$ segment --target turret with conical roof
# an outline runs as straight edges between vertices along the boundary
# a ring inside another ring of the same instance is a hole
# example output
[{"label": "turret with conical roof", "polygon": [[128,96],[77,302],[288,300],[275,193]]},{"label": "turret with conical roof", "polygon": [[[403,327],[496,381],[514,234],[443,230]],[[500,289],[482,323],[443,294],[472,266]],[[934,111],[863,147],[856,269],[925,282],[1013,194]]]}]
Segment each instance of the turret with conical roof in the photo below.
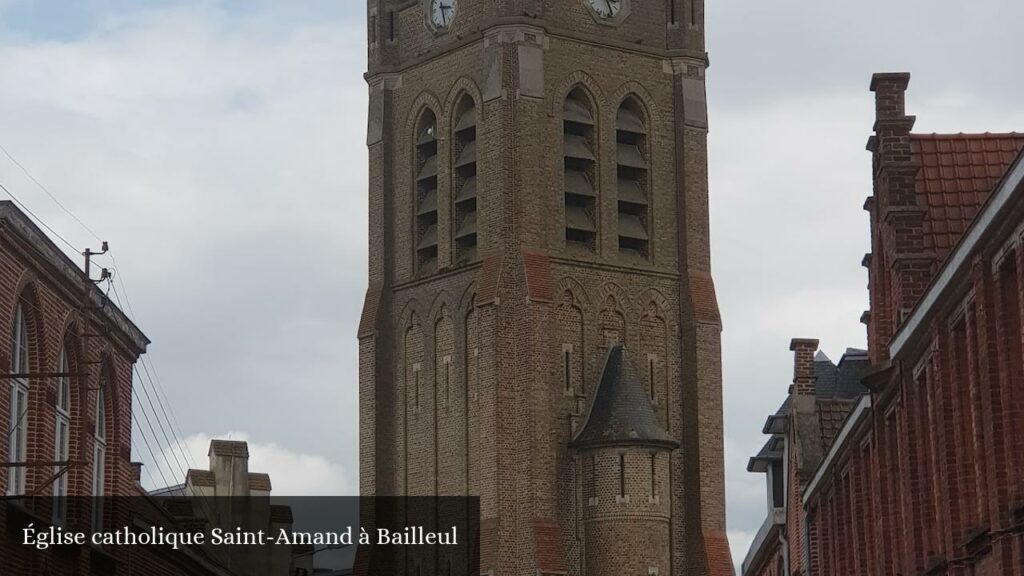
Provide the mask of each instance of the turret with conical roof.
[{"label": "turret with conical roof", "polygon": [[670,535],[669,460],[671,451],[679,446],[659,422],[648,395],[624,346],[617,344],[609,348],[600,379],[586,421],[570,445],[579,453],[584,493],[585,556],[588,576],[621,576],[622,561],[629,559],[629,574],[650,575],[669,573],[668,560],[659,551],[668,546]]},{"label": "turret with conical roof", "polygon": [[570,446],[579,450],[604,446],[659,446],[670,450],[678,447],[678,443],[667,433],[659,422],[643,384],[640,380],[624,346],[617,344],[609,348],[599,384],[586,421]]}]

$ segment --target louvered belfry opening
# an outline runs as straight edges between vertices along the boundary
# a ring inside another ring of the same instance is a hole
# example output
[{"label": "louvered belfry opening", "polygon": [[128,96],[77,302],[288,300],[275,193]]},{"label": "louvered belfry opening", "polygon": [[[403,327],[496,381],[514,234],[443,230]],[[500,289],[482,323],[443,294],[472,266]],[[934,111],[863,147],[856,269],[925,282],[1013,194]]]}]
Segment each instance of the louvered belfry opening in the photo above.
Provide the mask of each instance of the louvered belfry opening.
[{"label": "louvered belfry opening", "polygon": [[575,246],[594,251],[596,247],[596,236],[597,164],[595,151],[595,120],[590,100],[581,88],[571,91],[564,104],[563,115],[563,131],[565,226],[565,238],[567,246]]},{"label": "louvered belfry opening", "polygon": [[416,232],[415,236],[417,271],[421,273],[429,273],[437,270],[438,244],[438,179],[436,117],[430,110],[424,112],[417,126],[415,147],[416,155]]},{"label": "louvered belfry opening", "polygon": [[471,97],[465,95],[456,108],[456,121],[454,126],[453,149],[453,183],[454,195],[453,218],[453,231],[455,247],[455,261],[461,264],[476,261],[478,240],[477,229],[477,121],[477,110]]},{"label": "louvered belfry opening", "polygon": [[649,166],[647,158],[647,131],[642,109],[634,99],[630,98],[623,103],[617,112],[616,122],[618,211],[618,237],[620,253],[627,256],[649,259]]}]

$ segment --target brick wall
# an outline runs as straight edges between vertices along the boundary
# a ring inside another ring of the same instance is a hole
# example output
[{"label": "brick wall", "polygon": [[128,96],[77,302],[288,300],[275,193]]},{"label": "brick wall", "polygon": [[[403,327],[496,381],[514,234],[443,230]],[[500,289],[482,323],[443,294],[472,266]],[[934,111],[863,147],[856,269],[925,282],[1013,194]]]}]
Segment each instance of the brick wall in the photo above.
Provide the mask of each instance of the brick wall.
[{"label": "brick wall", "polygon": [[[643,382],[653,394],[658,418],[684,446],[664,459],[673,481],[665,488],[672,542],[656,544],[665,555],[665,572],[708,574],[705,533],[724,533],[724,488],[719,321],[710,274],[707,203],[706,114],[704,103],[703,1],[695,0],[632,4],[630,15],[615,26],[598,23],[578,0],[462,0],[450,32],[431,31],[420,3],[368,0],[371,45],[368,50],[370,94],[370,287],[361,330],[361,386],[363,419],[376,427],[361,437],[361,491],[379,494],[461,490],[480,495],[485,534],[484,567],[505,574],[533,574],[559,566],[572,575],[582,574],[586,555],[597,550],[582,527],[580,460],[566,445],[587,412],[608,343],[624,342],[634,353]],[[593,100],[596,238],[592,252],[566,246],[562,150],[564,98],[577,87]],[[647,122],[649,259],[626,258],[619,252],[615,122],[620,104],[630,97],[640,106]],[[477,110],[476,140],[478,259],[459,260],[453,240],[453,195],[458,187],[452,130],[466,97]],[[416,267],[414,134],[417,123],[429,111],[437,120],[438,270]],[[459,394],[446,412],[438,394],[447,381]],[[415,410],[414,373],[420,378],[420,412]],[[714,574],[732,569],[718,560]]]},{"label": "brick wall", "polygon": [[925,244],[920,183],[913,183],[922,168],[908,146],[913,117],[906,116],[904,93],[909,75],[877,75],[872,87],[876,94],[878,121],[870,146],[875,156],[875,195],[867,205],[872,215],[872,255],[867,259],[872,307],[868,320],[869,346],[875,370],[866,380],[872,390],[872,405],[866,420],[854,427],[819,480],[805,510],[812,535],[811,556],[821,559],[815,574],[969,574],[978,576],[1023,574],[1022,539],[1021,437],[1024,431],[1020,384],[1024,365],[1022,253],[1024,249],[1024,206],[1011,202],[987,231],[950,289],[927,312],[918,334],[889,359],[889,343],[938,270],[936,257]]},{"label": "brick wall", "polygon": [[[93,496],[94,466],[104,465],[104,497],[136,497],[140,492],[131,461],[133,366],[149,342],[112,303],[101,301],[84,306],[86,280],[83,273],[26,217],[8,203],[0,202],[0,373],[9,374],[15,309],[20,304],[26,316],[29,346],[28,408],[27,415],[27,462],[53,462],[55,457],[57,392],[59,357],[63,347],[68,359],[70,398],[69,466],[66,473],[69,502],[64,526],[71,531],[89,531],[93,501],[84,497]],[[34,522],[38,529],[45,529],[53,517],[54,478],[59,468],[52,465],[27,467],[25,494],[39,497],[17,503],[13,501],[0,501],[0,526],[7,527],[0,535],[0,573],[37,576],[102,574],[122,575],[144,573],[156,576],[215,574],[209,565],[189,558],[183,553],[169,553],[155,548],[99,550],[89,545],[68,551],[38,550],[20,544],[20,533],[10,532],[11,522]],[[103,527],[128,526],[132,503],[129,498],[109,498],[104,501]],[[106,461],[97,464],[94,457],[98,388],[105,390]],[[3,379],[0,384],[0,430],[9,438],[11,382]],[[6,495],[11,469],[0,467],[0,492]],[[9,462],[9,442],[0,442],[0,462]]]},{"label": "brick wall", "polygon": [[[70,459],[73,463],[68,472],[68,488],[71,495],[91,495],[97,388],[105,385],[106,413],[106,494],[116,495],[135,494],[135,483],[130,463],[131,449],[131,420],[133,364],[143,350],[101,314],[93,312],[82,315],[84,278],[69,279],[59,272],[53,258],[18,234],[15,226],[2,226],[0,232],[0,365],[5,373],[9,370],[15,310],[19,304],[25,313],[29,339],[29,369],[33,374],[52,374],[58,371],[58,359],[62,349],[66,349],[70,373]],[[26,419],[28,438],[28,461],[52,462],[55,454],[56,390],[58,378],[50,376],[33,376],[28,379],[29,398]],[[52,494],[52,486],[47,486],[56,471],[50,466],[33,466],[26,469],[26,494]],[[10,430],[10,381],[4,379],[0,399],[0,430]],[[0,483],[6,494],[8,475],[7,469],[0,469]],[[8,461],[8,442],[0,444],[0,461]],[[110,335],[86,337],[86,333]]]}]

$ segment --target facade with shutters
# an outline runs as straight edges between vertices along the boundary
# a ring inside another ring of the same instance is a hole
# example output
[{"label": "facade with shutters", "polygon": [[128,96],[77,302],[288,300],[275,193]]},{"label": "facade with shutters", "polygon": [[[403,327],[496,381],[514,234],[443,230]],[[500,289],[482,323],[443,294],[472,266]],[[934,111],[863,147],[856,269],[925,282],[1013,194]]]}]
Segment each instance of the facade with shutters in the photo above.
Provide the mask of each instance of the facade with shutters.
[{"label": "facade with shutters", "polygon": [[[481,570],[501,574],[732,574],[725,525],[719,317],[709,255],[703,1],[697,0],[594,2],[579,0],[368,0],[370,279],[360,326],[360,492],[365,495],[479,495],[481,502]],[[594,427],[594,441],[581,441],[581,435],[595,417],[602,383],[621,377],[636,389],[627,397],[644,401],[652,438],[634,437]],[[659,537],[637,538],[650,527]]]}]

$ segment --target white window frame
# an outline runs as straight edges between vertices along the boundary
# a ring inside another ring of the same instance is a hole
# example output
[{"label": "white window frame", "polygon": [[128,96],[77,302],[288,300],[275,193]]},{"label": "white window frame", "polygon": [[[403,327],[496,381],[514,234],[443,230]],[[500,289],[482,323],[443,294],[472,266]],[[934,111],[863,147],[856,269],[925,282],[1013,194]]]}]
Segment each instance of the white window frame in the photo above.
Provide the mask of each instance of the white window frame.
[{"label": "white window frame", "polygon": [[[28,399],[29,383],[26,377],[11,379],[8,439],[8,461],[13,464],[25,462],[27,453],[28,407]],[[11,358],[11,374],[27,374],[29,370],[28,337],[27,324],[22,303],[16,306]],[[26,469],[23,465],[9,468],[7,488],[7,496],[23,496],[26,489]]]},{"label": "white window frame", "polygon": [[[55,407],[56,416],[55,429],[55,462],[65,462],[69,461],[70,425],[70,377],[66,375],[70,370],[65,347],[62,347],[59,355],[57,371],[62,375],[57,377],[57,399]],[[54,495],[53,520],[55,524],[62,525],[66,519],[68,488],[68,466],[57,464],[54,468]]]},{"label": "white window frame", "polygon": [[108,381],[104,376],[97,391],[94,433],[93,470],[92,492],[94,497],[92,515],[92,526],[94,531],[101,530],[103,517],[100,497],[104,496],[105,486],[106,431],[106,418],[105,391]]}]

